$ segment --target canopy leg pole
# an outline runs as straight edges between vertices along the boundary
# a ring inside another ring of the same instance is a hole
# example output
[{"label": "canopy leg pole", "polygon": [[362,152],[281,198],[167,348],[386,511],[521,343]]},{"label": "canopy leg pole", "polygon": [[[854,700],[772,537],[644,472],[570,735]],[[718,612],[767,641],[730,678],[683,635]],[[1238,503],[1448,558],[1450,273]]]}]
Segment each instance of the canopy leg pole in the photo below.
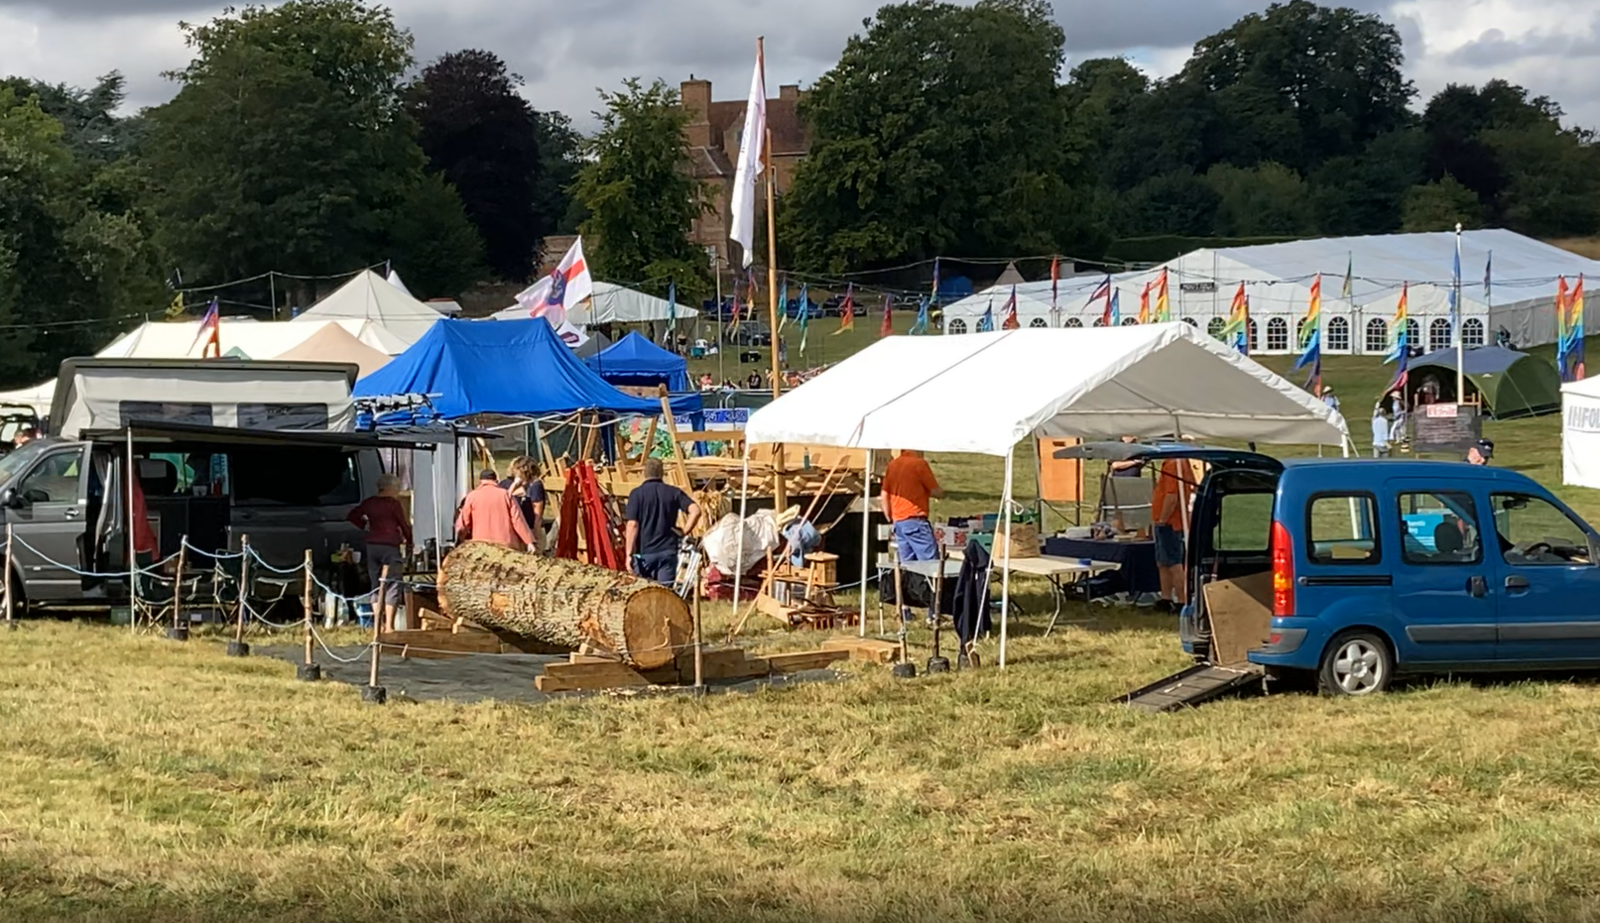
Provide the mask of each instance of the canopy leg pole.
[{"label": "canopy leg pole", "polygon": [[[136,556],[134,522],[134,480],[138,475],[135,463],[132,426],[129,422],[126,426],[127,431],[126,450],[126,493],[127,505],[124,520],[124,535],[129,576],[129,594],[128,598],[130,631],[136,635],[138,631],[136,605],[138,598],[138,583],[136,569]],[[181,572],[175,584],[175,599],[177,588],[181,586]],[[159,557],[159,546],[156,550],[156,557]]]},{"label": "canopy leg pole", "polygon": [[861,524],[862,531],[860,581],[860,595],[858,619],[860,637],[866,637],[867,597],[867,584],[869,569],[871,514],[871,475],[873,468],[873,451],[869,448],[865,453],[865,462],[862,497],[863,508]]},{"label": "canopy leg pole", "polygon": [[1008,640],[1009,586],[1011,555],[1011,538],[1012,534],[1010,512],[1013,493],[1014,448],[1008,451],[1005,461],[1002,508],[1003,529],[1005,544],[1002,566],[1001,622],[998,659],[999,669],[1005,669]]},{"label": "canopy leg pole", "polygon": [[739,609],[744,562],[743,553],[743,530],[747,514],[749,462],[749,445],[746,441],[743,455],[738,529],[736,533],[737,541],[733,598],[733,611],[736,615]]}]

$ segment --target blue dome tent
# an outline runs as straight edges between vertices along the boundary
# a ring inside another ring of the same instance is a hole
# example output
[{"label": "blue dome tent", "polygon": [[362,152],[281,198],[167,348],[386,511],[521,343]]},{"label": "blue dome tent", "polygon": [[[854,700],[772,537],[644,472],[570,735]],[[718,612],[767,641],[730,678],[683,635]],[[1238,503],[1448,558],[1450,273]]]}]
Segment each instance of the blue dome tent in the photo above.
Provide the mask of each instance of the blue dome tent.
[{"label": "blue dome tent", "polygon": [[673,393],[691,391],[686,359],[656,345],[637,332],[631,332],[610,347],[584,360],[587,366],[610,384],[618,385],[648,387],[664,384]]}]

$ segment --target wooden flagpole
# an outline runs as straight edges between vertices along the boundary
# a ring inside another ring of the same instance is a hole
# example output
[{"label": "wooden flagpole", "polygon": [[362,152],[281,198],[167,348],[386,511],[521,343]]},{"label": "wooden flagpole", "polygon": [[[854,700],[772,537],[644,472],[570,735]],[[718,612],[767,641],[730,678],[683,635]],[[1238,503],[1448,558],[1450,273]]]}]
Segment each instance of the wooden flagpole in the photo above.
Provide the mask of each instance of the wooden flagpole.
[{"label": "wooden flagpole", "polygon": [[[780,397],[782,384],[778,338],[777,278],[775,236],[775,186],[777,181],[770,128],[766,128],[765,136],[767,178],[766,189],[768,251],[769,339],[772,395],[775,401]],[[773,446],[774,484],[774,513],[780,513],[788,508],[784,456],[784,448],[781,444]],[[763,95],[765,90],[764,38],[758,37],[758,66],[761,70]]]}]

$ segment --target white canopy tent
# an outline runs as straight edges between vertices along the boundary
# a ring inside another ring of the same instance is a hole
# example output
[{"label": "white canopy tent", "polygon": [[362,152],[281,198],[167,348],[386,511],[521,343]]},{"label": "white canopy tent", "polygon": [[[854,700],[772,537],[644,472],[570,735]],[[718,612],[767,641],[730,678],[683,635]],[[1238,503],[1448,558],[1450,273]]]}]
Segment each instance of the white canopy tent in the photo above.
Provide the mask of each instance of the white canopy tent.
[{"label": "white canopy tent", "polygon": [[[1348,447],[1348,430],[1341,414],[1279,376],[1181,322],[1099,329],[1026,329],[957,337],[891,337],[880,341],[751,414],[745,432],[747,446],[757,443],[795,443],[880,450],[903,449],[984,454],[1005,458],[1002,511],[1012,504],[1014,447],[1027,436],[1098,438],[1169,435]],[[1000,663],[1005,663],[1009,601],[1009,558],[1002,567]]]},{"label": "white canopy tent", "polygon": [[1600,489],[1600,378],[1591,378],[1562,385],[1562,440],[1563,484]]},{"label": "white canopy tent", "polygon": [[[671,303],[664,299],[612,283],[594,281],[591,299],[567,312],[567,320],[575,326],[586,327],[610,323],[625,323],[665,322],[675,317]],[[520,305],[513,305],[491,315],[494,320],[524,320],[529,316],[527,310]],[[675,316],[679,320],[695,318],[699,313],[697,309],[677,304]]]},{"label": "white canopy tent", "polygon": [[428,329],[443,316],[440,311],[419,300],[369,269],[357,275],[315,305],[296,316],[290,323],[337,319],[361,319],[375,321],[409,345],[421,339]]}]

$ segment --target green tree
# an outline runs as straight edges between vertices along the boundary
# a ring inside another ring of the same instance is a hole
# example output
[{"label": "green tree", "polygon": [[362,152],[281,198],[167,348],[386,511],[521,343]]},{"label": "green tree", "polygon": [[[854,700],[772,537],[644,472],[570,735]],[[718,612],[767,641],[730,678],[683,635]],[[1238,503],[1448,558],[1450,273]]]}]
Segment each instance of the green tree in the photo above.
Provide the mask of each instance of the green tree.
[{"label": "green tree", "polygon": [[1508,181],[1499,203],[1501,216],[1508,227],[1528,235],[1542,237],[1587,236],[1600,231],[1600,148],[1589,133],[1564,130],[1558,124],[1544,123],[1522,128],[1493,128],[1481,133],[1483,142],[1505,168]]},{"label": "green tree", "polygon": [[1310,233],[1315,227],[1315,217],[1310,207],[1304,182],[1298,174],[1281,164],[1267,162],[1251,168],[1240,168],[1225,164],[1213,166],[1204,179],[1219,196],[1215,231],[1218,235],[1239,237],[1262,236],[1292,236]]},{"label": "green tree", "polygon": [[[149,112],[147,172],[156,185],[162,242],[190,279],[226,280],[256,275],[270,269],[309,275],[335,274],[388,259],[398,250],[413,250],[427,243],[396,236],[416,223],[402,220],[422,181],[424,158],[416,140],[416,127],[401,105],[401,79],[411,64],[411,36],[396,26],[390,11],[354,0],[291,0],[275,7],[249,6],[203,24],[182,26],[195,58],[173,77],[181,86],[175,99]],[[425,294],[451,294],[444,281],[408,270],[408,283]],[[310,292],[300,291],[297,300],[308,304]]]},{"label": "green tree", "polygon": [[559,112],[536,111],[536,132],[541,162],[534,188],[534,210],[537,234],[542,238],[550,235],[575,233],[586,215],[572,197],[571,188],[582,165],[583,138],[573,127],[569,117]]},{"label": "green tree", "polygon": [[1408,128],[1377,136],[1359,155],[1343,155],[1327,160],[1308,177],[1310,200],[1317,230],[1328,235],[1359,235],[1392,233],[1401,227],[1403,205],[1411,187],[1422,180],[1426,138],[1419,130]]},{"label": "green tree", "polygon": [[1467,230],[1482,227],[1482,207],[1476,194],[1447,174],[1440,181],[1413,186],[1405,198],[1402,230],[1409,233],[1453,230],[1458,223]]},{"label": "green tree", "polygon": [[1123,196],[1121,230],[1130,236],[1169,235],[1192,236],[1207,236],[1213,233],[1221,198],[1210,183],[1185,169],[1144,180]]},{"label": "green tree", "polygon": [[1070,132],[1056,76],[1063,59],[1063,34],[1040,0],[981,0],[970,7],[928,0],[885,5],[846,46],[837,64],[809,91],[801,107],[812,131],[811,154],[800,168],[780,216],[781,234],[801,267],[835,271],[930,257],[942,252],[991,255],[1071,249],[1094,233],[1075,204],[1069,176],[1075,177],[1080,143]]},{"label": "green tree", "polygon": [[500,278],[522,282],[532,274],[541,236],[535,214],[535,192],[543,166],[538,145],[538,123],[533,109],[517,92],[522,78],[509,73],[504,62],[494,54],[476,49],[447,54],[428,66],[407,93],[407,109],[420,127],[420,141],[431,171],[440,173],[459,193],[467,215],[483,239],[489,268]]},{"label": "green tree", "polygon": [[675,280],[681,295],[697,298],[711,289],[711,279],[705,256],[688,238],[694,221],[707,209],[704,190],[686,171],[689,156],[684,134],[687,117],[681,107],[677,91],[659,79],[646,88],[636,79],[628,79],[619,93],[600,93],[605,108],[597,114],[601,128],[588,145],[589,161],[579,172],[573,187],[574,198],[589,212],[580,229],[585,238],[586,254],[596,275],[662,292]]},{"label": "green tree", "polygon": [[1247,15],[1232,26],[1197,43],[1178,79],[1211,93],[1226,129],[1223,158],[1241,167],[1272,160],[1303,172],[1331,157],[1357,154],[1375,136],[1407,126],[1413,121],[1407,106],[1416,91],[1402,74],[1403,46],[1396,28],[1377,17],[1347,8],[1327,8],[1305,0],[1271,4],[1264,13]]},{"label": "green tree", "polygon": [[120,72],[114,71],[98,79],[94,87],[85,89],[62,84],[46,84],[19,77],[0,78],[0,87],[11,88],[19,100],[35,100],[42,110],[62,123],[65,131],[64,138],[79,158],[108,163],[130,154],[142,130],[142,118],[118,116],[117,111],[125,100],[126,80]]}]

